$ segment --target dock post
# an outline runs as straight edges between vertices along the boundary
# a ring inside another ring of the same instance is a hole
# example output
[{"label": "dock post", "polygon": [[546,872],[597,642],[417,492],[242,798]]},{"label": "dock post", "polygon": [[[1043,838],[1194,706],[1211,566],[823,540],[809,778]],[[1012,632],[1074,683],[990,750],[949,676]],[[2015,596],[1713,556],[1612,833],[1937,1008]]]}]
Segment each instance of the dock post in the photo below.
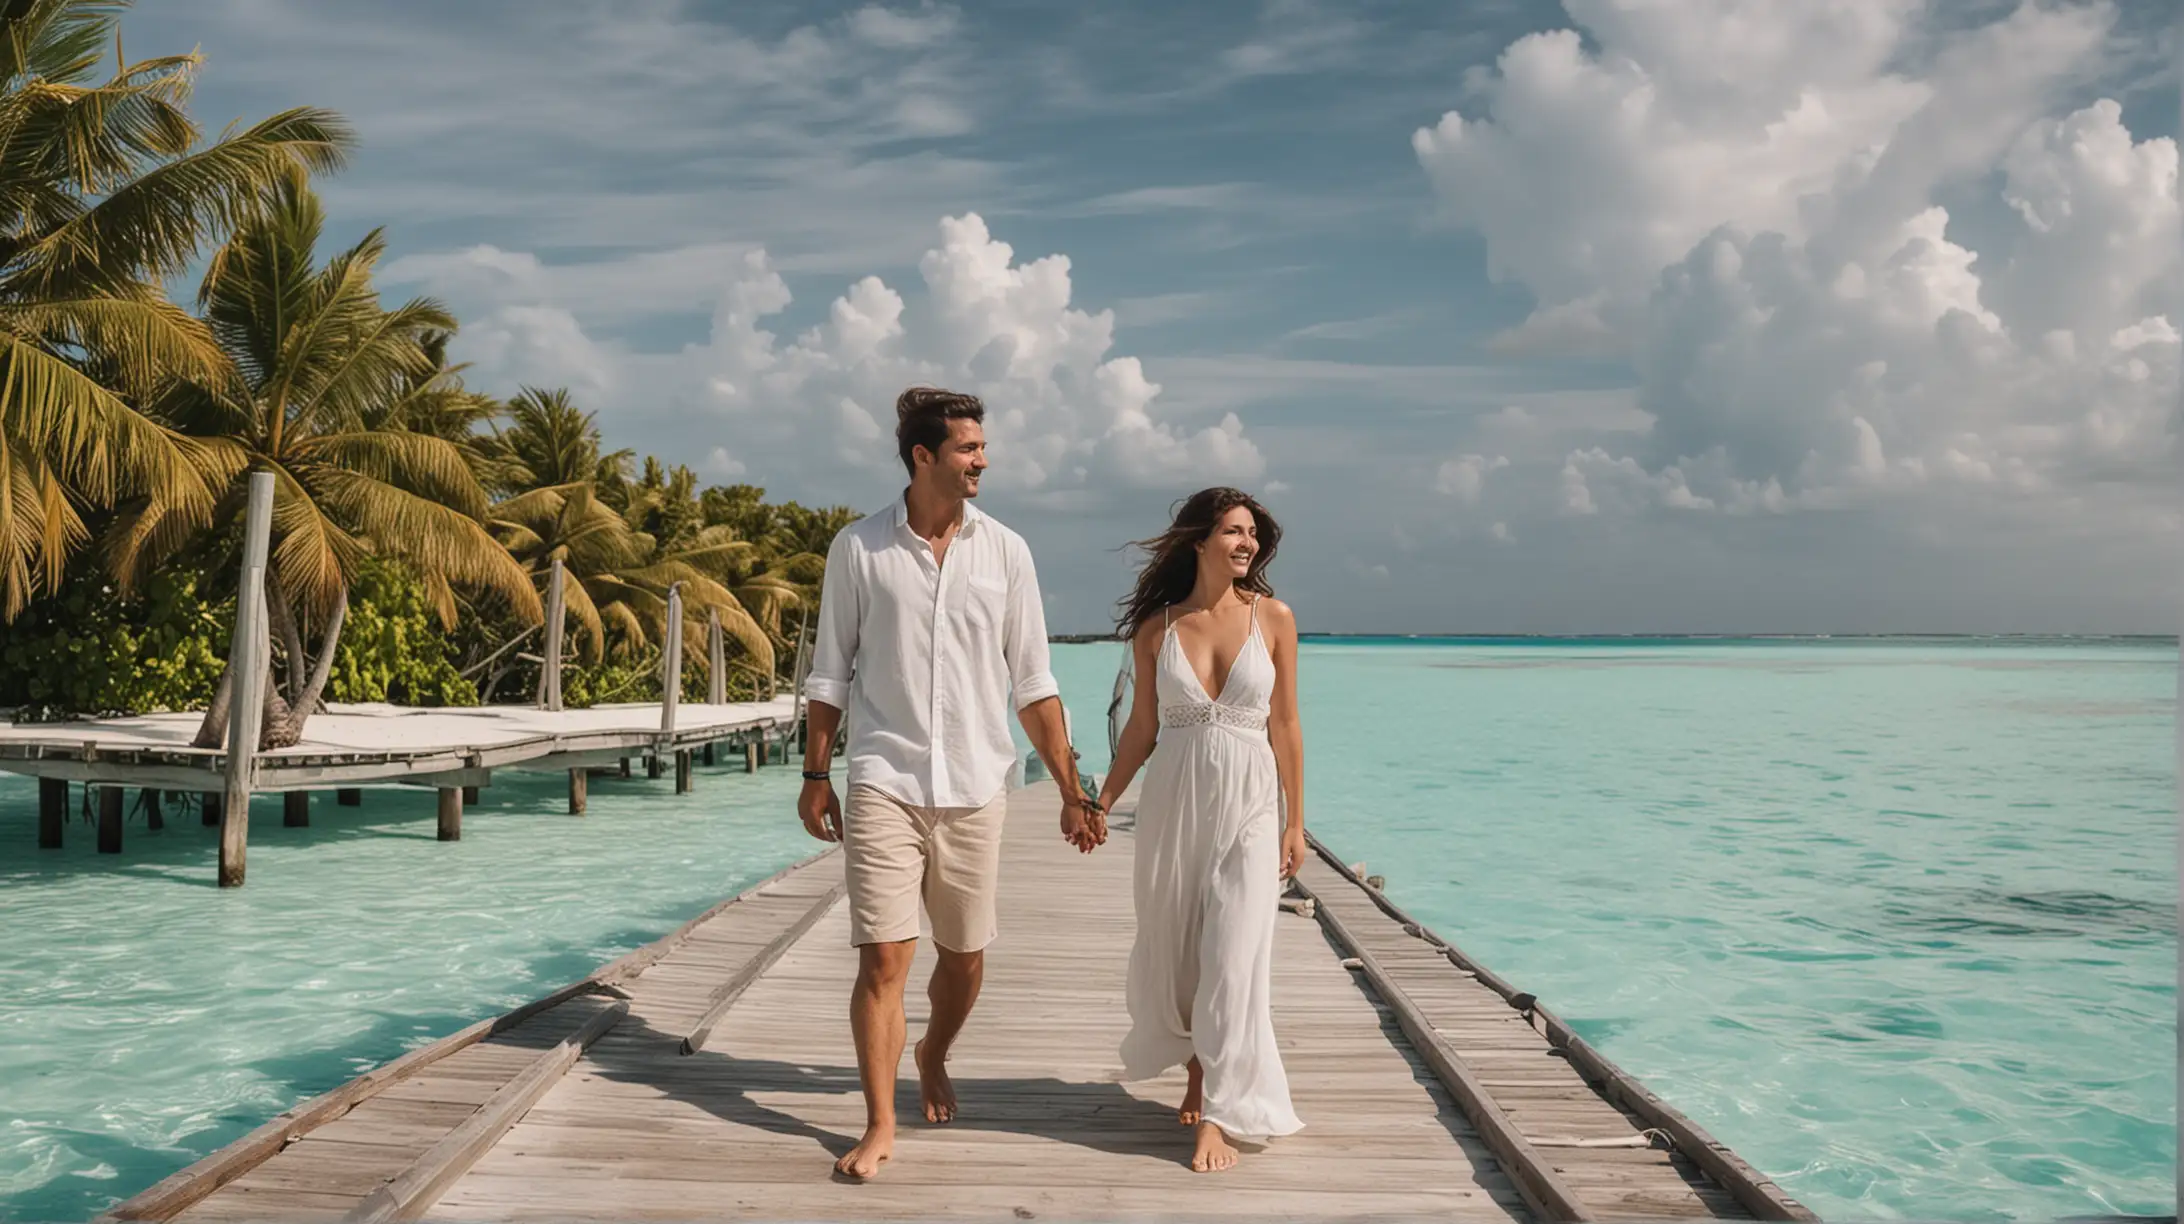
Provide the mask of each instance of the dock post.
[{"label": "dock post", "polygon": [[361,806],[362,800],[362,792],[360,788],[339,788],[336,793],[337,806],[356,807]]},{"label": "dock post", "polygon": [[712,741],[708,741],[703,746],[703,762],[708,768],[717,765],[716,754],[716,744]]},{"label": "dock post", "polygon": [[629,758],[625,756],[619,759],[619,777],[626,779],[632,776],[631,764]]},{"label": "dock post", "polygon": [[63,845],[69,793],[66,779],[41,777],[39,781],[39,821],[38,844],[41,849],[61,849]]},{"label": "dock post", "polygon": [[96,788],[98,793],[97,832],[97,852],[101,854],[121,854],[123,841],[124,791],[119,786],[103,785]]},{"label": "dock post", "polygon": [[660,730],[663,737],[671,736],[675,730],[682,678],[683,604],[679,582],[671,585],[668,593],[661,676],[662,686],[662,709]]},{"label": "dock post", "polygon": [[481,790],[479,786],[471,785],[462,787],[462,797],[465,804],[474,804],[479,802]]},{"label": "dock post", "polygon": [[440,787],[438,791],[438,840],[445,842],[460,840],[463,809],[463,787]]},{"label": "dock post", "polygon": [[245,881],[249,804],[263,713],[264,687],[270,644],[266,628],[265,572],[275,485],[272,472],[253,472],[250,477],[242,573],[230,655],[232,674],[218,877],[219,887],[240,887]]},{"label": "dock post", "polygon": [[744,743],[745,755],[745,770],[747,774],[757,772],[760,762],[760,740],[756,738],[747,738]]},{"label": "dock post", "polygon": [[147,812],[147,827],[149,831],[163,831],[165,826],[163,816],[161,791],[154,786],[141,789],[140,796]]},{"label": "dock post", "polygon": [[568,809],[570,815],[583,815],[586,811],[588,800],[588,770],[581,768],[568,770]]},{"label": "dock post", "polygon": [[202,792],[199,797],[200,801],[201,825],[208,828],[221,826],[222,820],[222,794],[218,792]]},{"label": "dock post", "polygon": [[659,753],[655,751],[646,757],[646,776],[650,779],[659,779],[663,774],[663,766]]},{"label": "dock post", "polygon": [[546,710],[557,711],[562,710],[561,680],[561,664],[565,616],[565,565],[559,558],[553,560],[550,574],[544,633],[544,651],[539,688],[539,707]]},{"label": "dock post", "polygon": [[310,827],[310,795],[308,791],[289,791],[283,793],[283,827],[299,828]]},{"label": "dock post", "polygon": [[692,765],[692,752],[686,749],[675,752],[675,793],[680,794],[690,793],[693,788]]},{"label": "dock post", "polygon": [[717,609],[710,609],[708,619],[708,659],[709,669],[708,702],[716,706],[726,704],[725,648],[724,635]]}]

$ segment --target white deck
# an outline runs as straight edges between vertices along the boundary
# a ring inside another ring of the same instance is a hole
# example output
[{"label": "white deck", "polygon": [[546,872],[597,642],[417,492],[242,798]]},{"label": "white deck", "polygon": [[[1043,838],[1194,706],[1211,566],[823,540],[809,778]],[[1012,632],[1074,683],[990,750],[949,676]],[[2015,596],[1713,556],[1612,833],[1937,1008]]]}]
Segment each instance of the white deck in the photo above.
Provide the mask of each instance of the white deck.
[{"label": "white deck", "polygon": [[[584,763],[582,758],[669,751],[792,725],[795,701],[786,695],[771,701],[722,704],[679,703],[672,732],[662,733],[660,705],[628,703],[552,712],[522,706],[422,709],[381,704],[335,704],[306,722],[306,738],[294,746],[256,755],[257,790],[288,789],[414,779],[431,775],[501,768],[561,769]],[[190,746],[203,716],[197,711],[92,720],[0,726],[0,770],[74,781],[217,791],[226,752]]]}]

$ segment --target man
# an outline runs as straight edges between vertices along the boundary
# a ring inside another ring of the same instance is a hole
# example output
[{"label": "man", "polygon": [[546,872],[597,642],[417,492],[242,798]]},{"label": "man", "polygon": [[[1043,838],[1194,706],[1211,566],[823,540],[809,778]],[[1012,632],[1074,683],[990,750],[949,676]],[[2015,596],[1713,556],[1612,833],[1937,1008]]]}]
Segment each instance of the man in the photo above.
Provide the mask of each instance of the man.
[{"label": "man", "polygon": [[[1080,788],[1050,660],[1042,605],[1029,550],[1022,538],[971,505],[986,467],[982,404],[975,397],[932,388],[911,388],[898,398],[898,451],[911,479],[900,500],[840,531],[828,553],[816,641],[809,676],[805,768],[798,813],[812,836],[843,843],[853,943],[861,954],[850,1015],[868,1116],[865,1134],[835,1168],[848,1178],[869,1179],[892,1155],[895,1127],[894,1084],[907,1030],[902,996],[920,929],[920,899],[931,920],[938,959],[928,986],[931,1022],[914,1052],[926,1121],[950,1122],[958,1106],[944,1063],[981,989],[984,947],[996,936],[995,890],[1013,746],[1005,718],[1010,697],[1031,741],[1062,789],[1062,837],[1087,854],[1107,837],[1103,816]],[[844,711],[850,712],[847,809],[834,792],[829,766]]]}]

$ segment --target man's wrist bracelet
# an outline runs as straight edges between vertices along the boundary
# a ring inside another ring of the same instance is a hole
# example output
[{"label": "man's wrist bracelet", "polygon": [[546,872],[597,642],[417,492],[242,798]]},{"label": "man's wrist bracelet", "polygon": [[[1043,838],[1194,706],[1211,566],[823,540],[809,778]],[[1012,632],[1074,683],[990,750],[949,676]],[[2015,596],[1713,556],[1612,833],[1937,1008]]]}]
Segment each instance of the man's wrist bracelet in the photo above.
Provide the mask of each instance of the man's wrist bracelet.
[{"label": "man's wrist bracelet", "polygon": [[801,777],[806,781],[827,781],[831,779],[831,772],[823,770],[804,770]]}]

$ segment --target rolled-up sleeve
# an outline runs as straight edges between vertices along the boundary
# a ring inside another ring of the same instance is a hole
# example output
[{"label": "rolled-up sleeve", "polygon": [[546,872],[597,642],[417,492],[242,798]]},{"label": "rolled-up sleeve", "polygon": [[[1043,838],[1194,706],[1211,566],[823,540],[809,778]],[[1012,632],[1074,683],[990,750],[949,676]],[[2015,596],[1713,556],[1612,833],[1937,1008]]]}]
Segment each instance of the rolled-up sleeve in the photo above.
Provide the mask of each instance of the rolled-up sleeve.
[{"label": "rolled-up sleeve", "polygon": [[1003,637],[1004,654],[1010,673],[1014,704],[1020,710],[1036,702],[1059,694],[1059,687],[1050,670],[1050,652],[1042,599],[1029,549],[1020,539],[1012,541],[1007,614]]},{"label": "rolled-up sleeve", "polygon": [[810,669],[805,681],[806,698],[842,710],[847,710],[861,620],[862,585],[851,531],[838,532],[829,549],[822,585],[819,618]]}]

